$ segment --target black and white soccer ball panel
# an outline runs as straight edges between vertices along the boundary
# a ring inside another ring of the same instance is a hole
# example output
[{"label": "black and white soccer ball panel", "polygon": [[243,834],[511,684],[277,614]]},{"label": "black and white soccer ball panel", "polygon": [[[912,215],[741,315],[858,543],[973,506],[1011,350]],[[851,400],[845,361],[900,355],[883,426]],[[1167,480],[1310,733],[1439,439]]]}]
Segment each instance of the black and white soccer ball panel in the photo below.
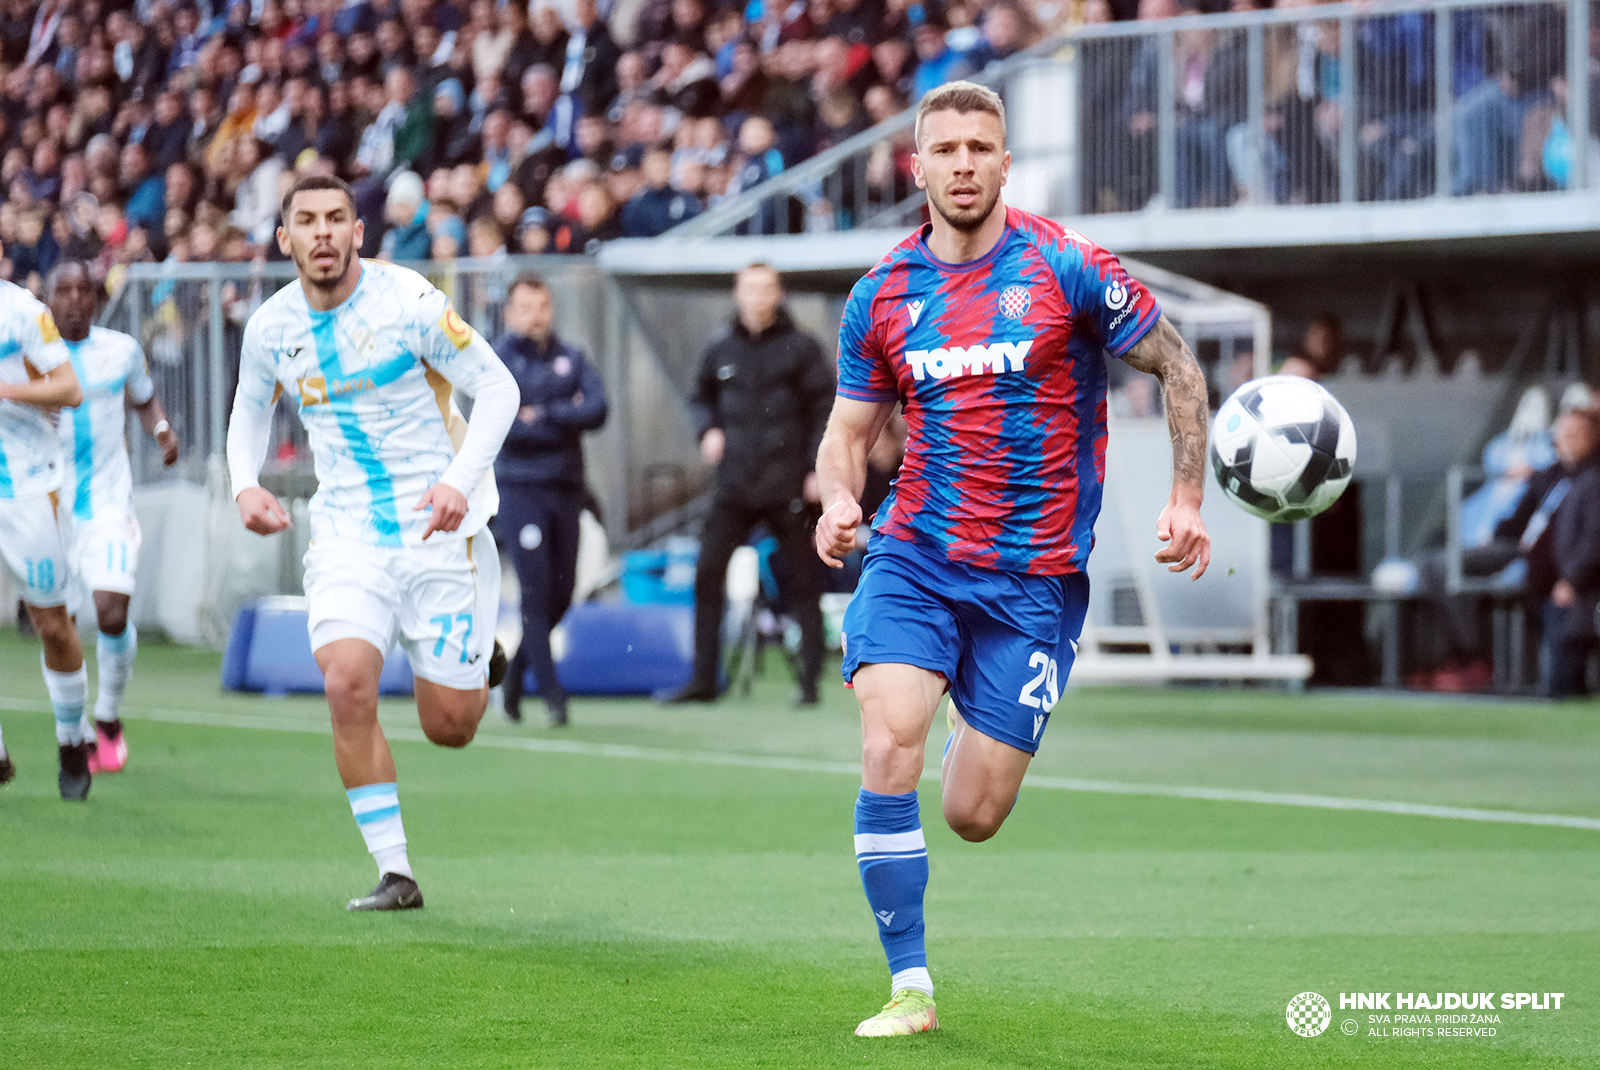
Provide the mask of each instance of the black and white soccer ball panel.
[{"label": "black and white soccer ball panel", "polygon": [[1225,493],[1249,513],[1273,521],[1294,521],[1315,515],[1334,503],[1350,482],[1356,457],[1356,435],[1348,413],[1324,387],[1310,380],[1289,376],[1270,376],[1243,384],[1220,408],[1214,420],[1211,455],[1214,472]]}]

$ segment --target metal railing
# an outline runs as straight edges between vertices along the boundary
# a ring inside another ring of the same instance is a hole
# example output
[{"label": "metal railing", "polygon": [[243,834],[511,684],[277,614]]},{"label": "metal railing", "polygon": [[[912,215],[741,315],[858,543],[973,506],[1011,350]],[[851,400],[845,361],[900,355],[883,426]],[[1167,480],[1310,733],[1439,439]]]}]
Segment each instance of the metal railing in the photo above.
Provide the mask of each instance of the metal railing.
[{"label": "metal railing", "polygon": [[[1590,0],[1384,0],[1086,26],[992,66],[975,79],[996,87],[1007,101],[1012,169],[1007,202],[1052,216],[1249,206],[1387,202],[1494,194],[1592,190],[1600,162],[1600,134],[1590,100],[1596,84]],[[910,110],[717,207],[671,232],[676,237],[796,231],[817,232],[908,224],[925,209],[909,174]]]},{"label": "metal railing", "polygon": [[[99,319],[100,324],[132,335],[144,347],[154,385],[183,448],[176,469],[162,468],[159,448],[142,432],[128,435],[135,482],[142,485],[173,477],[204,485],[225,453],[227,421],[235,386],[244,326],[251,312],[296,275],[292,263],[135,264]],[[658,444],[630,442],[626,432],[634,399],[629,394],[627,327],[617,320],[622,313],[599,269],[587,258],[512,257],[412,264],[449,295],[462,317],[489,339],[503,330],[502,305],[508,286],[521,272],[534,271],[546,278],[555,297],[560,335],[584,348],[611,388],[613,417],[594,437],[591,465],[613,535],[620,535],[637,493],[622,476],[662,452]],[[274,417],[274,436],[263,480],[297,497],[299,488],[314,486],[313,465],[304,430],[287,403],[280,403]]]}]

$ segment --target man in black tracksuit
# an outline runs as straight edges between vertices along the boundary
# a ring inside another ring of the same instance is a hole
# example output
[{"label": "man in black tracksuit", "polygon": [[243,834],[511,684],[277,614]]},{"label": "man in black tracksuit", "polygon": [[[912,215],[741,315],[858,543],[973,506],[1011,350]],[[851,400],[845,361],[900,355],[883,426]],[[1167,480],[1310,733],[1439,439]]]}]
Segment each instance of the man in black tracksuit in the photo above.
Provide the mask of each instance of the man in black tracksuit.
[{"label": "man in black tracksuit", "polygon": [[705,350],[692,402],[704,458],[716,468],[712,507],[704,525],[696,576],[695,654],[693,676],[668,701],[712,701],[718,698],[727,565],[734,551],[763,520],[779,544],[778,570],[784,605],[801,627],[799,704],[815,704],[823,652],[823,634],[817,561],[809,543],[817,496],[814,463],[835,393],[834,373],[819,344],[796,326],[782,305],[784,295],[778,273],[767,265],[751,265],[738,274],[733,297],[738,310],[729,332]]},{"label": "man in black tracksuit", "polygon": [[607,418],[608,404],[603,382],[580,350],[554,335],[554,308],[548,285],[536,275],[518,277],[507,294],[504,315],[507,331],[493,342],[494,348],[518,382],[522,403],[495,466],[501,506],[494,526],[500,545],[508,547],[521,584],[522,639],[504,683],[506,714],[514,721],[521,721],[520,703],[524,674],[531,665],[553,727],[567,724],[567,695],[556,676],[549,639],[550,629],[562,619],[572,600],[579,543],[579,517],[588,500],[581,443],[582,432],[599,428]]}]

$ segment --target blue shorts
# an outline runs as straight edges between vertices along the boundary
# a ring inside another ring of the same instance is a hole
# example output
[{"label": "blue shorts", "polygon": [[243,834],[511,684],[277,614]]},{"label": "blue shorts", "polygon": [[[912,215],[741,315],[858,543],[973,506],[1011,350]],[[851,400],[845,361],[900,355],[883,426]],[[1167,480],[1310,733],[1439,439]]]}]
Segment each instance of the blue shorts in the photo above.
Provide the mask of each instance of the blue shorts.
[{"label": "blue shorts", "polygon": [[940,554],[911,542],[875,534],[868,548],[859,585],[844,616],[844,679],[849,682],[860,665],[876,663],[908,664],[944,674],[957,707],[968,724],[985,735],[1029,753],[1036,752],[1046,722],[1067,681],[1088,607],[1089,585],[1087,575],[1035,576],[951,562]]}]

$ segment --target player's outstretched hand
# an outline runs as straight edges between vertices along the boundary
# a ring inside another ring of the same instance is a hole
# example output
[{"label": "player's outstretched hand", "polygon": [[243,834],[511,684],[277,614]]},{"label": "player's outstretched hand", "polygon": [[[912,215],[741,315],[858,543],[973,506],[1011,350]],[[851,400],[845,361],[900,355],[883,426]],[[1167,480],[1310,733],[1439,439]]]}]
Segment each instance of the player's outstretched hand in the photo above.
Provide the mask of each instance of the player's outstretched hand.
[{"label": "player's outstretched hand", "polygon": [[292,518],[275,496],[257,485],[241,491],[236,500],[242,521],[248,530],[261,535],[270,535],[292,527]]},{"label": "player's outstretched hand", "polygon": [[455,488],[442,482],[430,488],[414,506],[414,510],[432,509],[429,525],[423,535],[424,542],[435,531],[453,532],[459,527],[468,509],[468,501],[465,495]]},{"label": "player's outstretched hand", "polygon": [[1170,502],[1158,517],[1157,529],[1158,537],[1167,545],[1155,554],[1156,560],[1167,564],[1170,572],[1183,572],[1195,566],[1195,572],[1191,578],[1197,580],[1206,573],[1210,560],[1210,539],[1200,515],[1198,503]]},{"label": "player's outstretched hand", "polygon": [[855,547],[856,530],[862,519],[862,512],[858,502],[847,500],[834,503],[824,511],[818,521],[814,538],[819,557],[832,568],[843,568],[842,558]]}]

